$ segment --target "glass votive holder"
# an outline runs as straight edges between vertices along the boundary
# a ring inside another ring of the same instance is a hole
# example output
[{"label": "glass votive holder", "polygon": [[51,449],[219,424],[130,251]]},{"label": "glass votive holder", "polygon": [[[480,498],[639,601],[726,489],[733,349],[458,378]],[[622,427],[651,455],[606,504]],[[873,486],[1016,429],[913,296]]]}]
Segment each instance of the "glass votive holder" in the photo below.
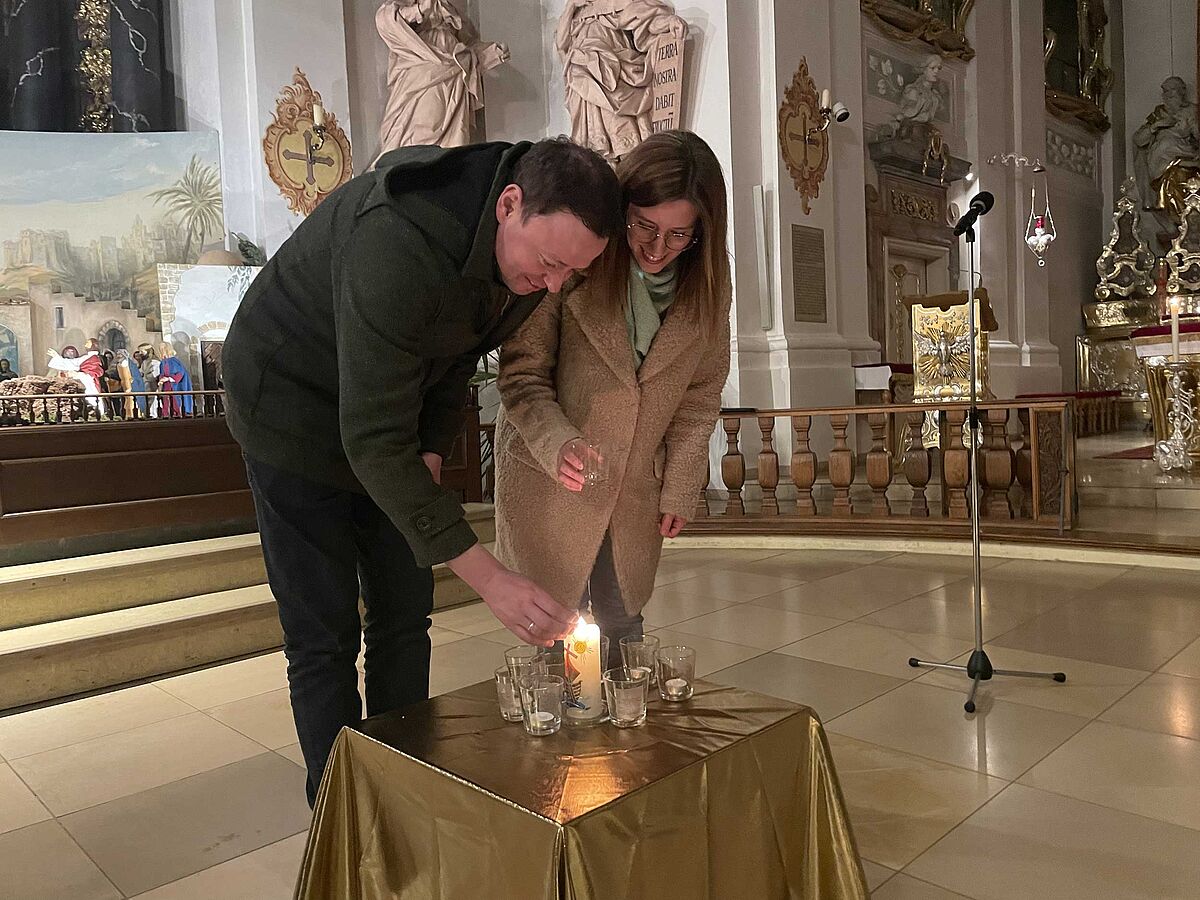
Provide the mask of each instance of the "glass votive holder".
[{"label": "glass votive holder", "polygon": [[656,657],[660,644],[660,639],[652,635],[627,636],[620,639],[620,648],[623,665],[630,670],[644,670],[648,678],[649,683],[652,687],[657,684],[656,670]]},{"label": "glass votive holder", "polygon": [[504,720],[510,722],[521,722],[523,717],[518,690],[517,682],[507,665],[499,667],[495,670],[495,678],[498,702],[501,714]]},{"label": "glass votive holder", "polygon": [[561,677],[547,674],[532,674],[521,678],[518,683],[525,730],[529,735],[540,736],[550,735],[559,731],[562,723],[564,682]]},{"label": "glass votive holder", "polygon": [[506,665],[513,677],[518,682],[523,677],[534,674],[547,674],[547,660],[542,648],[526,645],[518,645],[505,650],[505,659]]},{"label": "glass votive holder", "polygon": [[670,646],[660,648],[657,654],[658,687],[661,698],[667,701],[683,701],[691,698],[693,691],[693,683],[695,679],[695,650],[685,646]]},{"label": "glass votive holder", "polygon": [[588,442],[584,449],[584,468],[583,475],[585,485],[596,485],[607,481],[609,474],[609,466],[607,454],[602,446],[595,442]]},{"label": "glass votive holder", "polygon": [[618,728],[630,728],[642,725],[646,719],[646,705],[649,680],[646,670],[642,668],[633,669],[622,667],[606,671],[603,675],[603,681],[610,721]]}]

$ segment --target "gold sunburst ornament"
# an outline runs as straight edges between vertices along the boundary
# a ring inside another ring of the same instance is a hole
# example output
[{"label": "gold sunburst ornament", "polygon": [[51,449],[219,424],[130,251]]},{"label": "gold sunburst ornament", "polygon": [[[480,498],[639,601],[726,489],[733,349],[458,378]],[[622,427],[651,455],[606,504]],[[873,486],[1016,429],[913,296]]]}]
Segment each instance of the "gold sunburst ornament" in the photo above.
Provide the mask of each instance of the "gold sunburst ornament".
[{"label": "gold sunburst ornament", "polygon": [[324,109],[320,94],[312,89],[305,74],[297,67],[292,84],[283,88],[278,99],[275,117],[267,129],[263,142],[264,155],[271,180],[277,185],[292,211],[301,215],[309,215],[325,197],[352,177],[351,147],[334,114]]}]

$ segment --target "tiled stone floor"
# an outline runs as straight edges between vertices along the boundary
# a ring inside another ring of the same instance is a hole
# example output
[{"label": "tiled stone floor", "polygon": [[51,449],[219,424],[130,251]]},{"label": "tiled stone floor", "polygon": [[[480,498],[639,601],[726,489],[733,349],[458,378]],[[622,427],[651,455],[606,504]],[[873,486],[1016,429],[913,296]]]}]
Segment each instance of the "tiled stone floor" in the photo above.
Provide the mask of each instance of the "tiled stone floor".
[{"label": "tiled stone floor", "polygon": [[[1200,891],[1200,573],[1127,566],[985,558],[986,637],[996,666],[1067,670],[1067,685],[1011,678],[985,686],[976,718],[964,716],[961,677],[908,667],[908,656],[963,660],[973,640],[964,557],[842,550],[669,550],[647,616],[649,629],[697,648],[701,675],[814,706],[826,725],[868,876],[876,898],[1194,898]],[[290,897],[308,822],[281,654],[272,654],[0,719],[0,897],[27,900],[118,898],[265,900]],[[444,692],[488,678],[512,639],[480,604],[435,614],[432,691]]]}]

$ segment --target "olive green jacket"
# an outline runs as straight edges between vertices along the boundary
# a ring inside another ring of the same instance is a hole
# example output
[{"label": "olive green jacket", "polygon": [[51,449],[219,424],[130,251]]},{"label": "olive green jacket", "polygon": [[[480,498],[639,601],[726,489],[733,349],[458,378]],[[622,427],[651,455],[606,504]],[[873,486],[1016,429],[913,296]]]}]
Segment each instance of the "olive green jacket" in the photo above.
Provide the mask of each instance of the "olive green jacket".
[{"label": "olive green jacket", "polygon": [[496,203],[516,161],[531,145],[495,143],[450,149],[416,146],[386,153],[374,170],[357,177],[327,197],[282,246],[252,283],[233,321],[222,352],[228,426],[248,456],[325,485],[369,494],[405,536],[419,564],[429,566],[460,555],[476,541],[456,496],[435,484],[419,453],[431,451],[446,457],[460,431],[468,383],[482,354],[498,345],[530,315],[543,293],[513,297],[500,280],[495,263]]}]

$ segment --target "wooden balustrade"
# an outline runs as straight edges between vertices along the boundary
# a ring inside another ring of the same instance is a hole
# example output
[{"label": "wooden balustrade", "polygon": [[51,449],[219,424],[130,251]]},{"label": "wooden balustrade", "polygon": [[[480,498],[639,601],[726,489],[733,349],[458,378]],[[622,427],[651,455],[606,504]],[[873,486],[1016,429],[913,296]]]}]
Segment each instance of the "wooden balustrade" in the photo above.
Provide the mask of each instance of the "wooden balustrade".
[{"label": "wooden balustrade", "polygon": [[[723,410],[719,426],[725,435],[727,449],[721,461],[721,485],[701,492],[688,533],[772,533],[869,529],[900,533],[942,530],[957,533],[969,527],[971,465],[977,466],[981,491],[980,512],[987,528],[1065,531],[1072,526],[1074,445],[1068,400],[1020,400],[979,403],[976,448],[966,446],[968,404],[896,405],[794,410]],[[757,422],[759,447],[755,471],[748,473],[742,431],[745,420]],[[940,446],[925,447],[926,418],[935,415]],[[780,472],[779,441],[791,444],[788,471]],[[896,432],[905,435],[898,460],[888,436]],[[858,440],[869,433],[869,445]]]}]

